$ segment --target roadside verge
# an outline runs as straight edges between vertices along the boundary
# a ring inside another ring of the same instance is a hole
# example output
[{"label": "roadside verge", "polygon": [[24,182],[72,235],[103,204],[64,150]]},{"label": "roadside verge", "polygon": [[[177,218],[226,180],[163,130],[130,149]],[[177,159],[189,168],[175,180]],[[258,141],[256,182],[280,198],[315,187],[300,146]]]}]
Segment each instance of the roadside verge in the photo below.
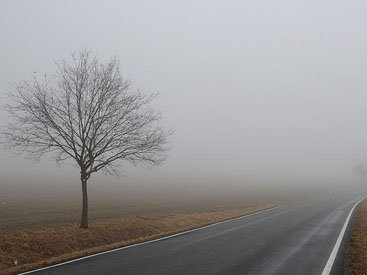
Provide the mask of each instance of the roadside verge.
[{"label": "roadside verge", "polygon": [[353,274],[367,274],[367,199],[362,202],[360,206],[357,210],[352,221],[351,230],[350,236],[347,245],[347,249],[345,253],[344,270],[344,274],[348,275]]}]

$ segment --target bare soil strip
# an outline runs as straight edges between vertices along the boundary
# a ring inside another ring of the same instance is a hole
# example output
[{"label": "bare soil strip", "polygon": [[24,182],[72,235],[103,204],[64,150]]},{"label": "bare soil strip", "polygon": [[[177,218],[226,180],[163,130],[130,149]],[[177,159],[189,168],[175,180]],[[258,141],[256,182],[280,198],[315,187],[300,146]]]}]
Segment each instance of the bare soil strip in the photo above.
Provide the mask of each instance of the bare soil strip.
[{"label": "bare soil strip", "polygon": [[360,274],[367,274],[367,198],[361,204],[355,215],[352,227],[349,241],[348,248],[345,254],[344,273],[348,275],[353,274],[353,275]]},{"label": "bare soil strip", "polygon": [[163,215],[131,216],[99,221],[93,221],[88,230],[79,229],[76,225],[55,226],[37,230],[6,232],[0,235],[0,274],[12,274],[53,264],[107,250],[132,244],[154,239],[206,225],[252,213],[286,203],[265,203],[254,206],[234,209],[213,211],[198,211],[190,213],[174,213],[170,215]]}]

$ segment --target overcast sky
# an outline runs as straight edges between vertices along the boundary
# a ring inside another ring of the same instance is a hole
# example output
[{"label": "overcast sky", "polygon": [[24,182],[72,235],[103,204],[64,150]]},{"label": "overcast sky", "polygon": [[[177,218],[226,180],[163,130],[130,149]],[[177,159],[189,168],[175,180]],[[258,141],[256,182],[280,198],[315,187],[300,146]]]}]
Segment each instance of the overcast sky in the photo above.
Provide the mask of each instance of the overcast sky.
[{"label": "overcast sky", "polygon": [[[127,165],[124,170],[126,177],[116,181],[132,183],[158,181],[174,184],[193,181],[200,182],[221,181],[230,178],[239,182],[247,182],[257,179],[277,182],[291,179],[294,183],[312,181],[348,181],[352,179],[351,167],[360,162],[367,162],[367,31],[367,1],[316,0],[300,1],[295,0],[195,1],[0,1],[0,101],[5,102],[4,93],[10,89],[9,83],[32,78],[34,74],[53,73],[55,69],[54,61],[66,56],[70,51],[88,47],[104,58],[115,55],[119,57],[124,75],[132,81],[134,86],[148,92],[160,91],[155,103],[164,116],[164,123],[175,130],[171,145],[170,157],[163,166],[149,171]],[[0,152],[0,184],[4,185],[28,182],[64,183],[78,180],[78,171],[68,164],[59,168],[46,157],[39,165],[7,152]],[[0,111],[0,125],[6,125],[6,113]],[[97,176],[98,181],[110,181],[108,176]]]}]

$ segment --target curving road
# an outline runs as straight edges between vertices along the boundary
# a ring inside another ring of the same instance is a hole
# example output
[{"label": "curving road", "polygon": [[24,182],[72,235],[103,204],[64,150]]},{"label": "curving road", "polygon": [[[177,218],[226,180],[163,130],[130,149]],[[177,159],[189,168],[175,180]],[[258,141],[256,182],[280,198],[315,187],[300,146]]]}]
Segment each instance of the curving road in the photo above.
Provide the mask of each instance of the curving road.
[{"label": "curving road", "polygon": [[[361,197],[355,194],[345,194],[337,197],[328,197],[280,207],[218,224],[160,240],[113,251],[33,272],[32,274],[160,274],[294,274],[300,275],[321,274],[326,264],[341,230],[351,209]],[[344,241],[334,264],[331,274],[338,274],[342,273]]]}]

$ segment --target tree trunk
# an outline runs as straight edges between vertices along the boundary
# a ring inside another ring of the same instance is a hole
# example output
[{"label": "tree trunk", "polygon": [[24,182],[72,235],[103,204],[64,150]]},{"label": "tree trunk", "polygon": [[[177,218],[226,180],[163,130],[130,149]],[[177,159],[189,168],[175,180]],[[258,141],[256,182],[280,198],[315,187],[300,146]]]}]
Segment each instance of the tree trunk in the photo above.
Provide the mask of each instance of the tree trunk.
[{"label": "tree trunk", "polygon": [[87,180],[86,176],[82,175],[81,179],[82,185],[82,195],[83,199],[82,210],[82,215],[80,227],[81,228],[85,229],[88,228],[88,204],[87,185]]}]

